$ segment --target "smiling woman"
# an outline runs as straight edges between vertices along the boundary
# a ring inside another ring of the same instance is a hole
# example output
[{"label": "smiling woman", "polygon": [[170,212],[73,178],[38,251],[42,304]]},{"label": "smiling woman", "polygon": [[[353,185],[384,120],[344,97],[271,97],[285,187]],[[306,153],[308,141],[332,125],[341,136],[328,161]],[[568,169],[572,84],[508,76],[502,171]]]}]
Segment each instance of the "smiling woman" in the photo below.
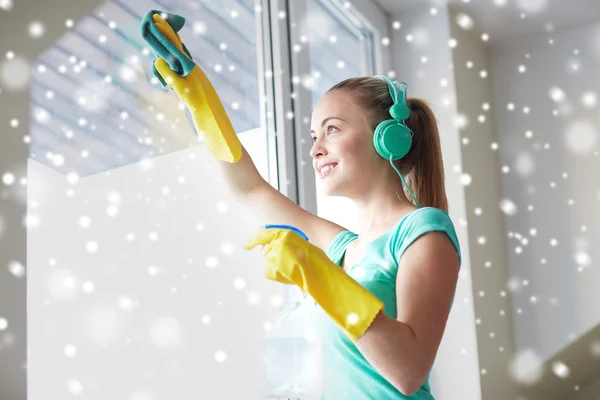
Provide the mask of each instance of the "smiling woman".
[{"label": "smiling woman", "polygon": [[[350,78],[336,84],[320,99],[312,114],[311,131],[313,142],[310,154],[326,195],[347,197],[355,203],[361,226],[357,234],[307,212],[264,184],[258,185],[240,201],[261,218],[297,227],[308,235],[310,243],[283,231],[260,232],[245,248],[263,245],[267,264],[265,275],[268,279],[296,285],[308,293],[315,302],[311,320],[322,344],[323,398],[388,398],[433,400],[429,384],[429,374],[442,337],[453,300],[461,261],[460,247],[453,224],[448,216],[439,135],[433,114],[424,101],[406,97],[406,85],[379,76]],[[404,190],[412,196],[414,203],[409,200]],[[407,174],[408,185],[401,174]]]}]

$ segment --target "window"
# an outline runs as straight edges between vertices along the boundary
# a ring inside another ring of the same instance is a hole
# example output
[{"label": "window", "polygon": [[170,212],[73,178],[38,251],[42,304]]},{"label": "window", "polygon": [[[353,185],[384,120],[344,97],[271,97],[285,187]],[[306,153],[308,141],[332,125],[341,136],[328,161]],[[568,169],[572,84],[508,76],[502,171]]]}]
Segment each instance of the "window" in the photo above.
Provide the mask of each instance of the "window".
[{"label": "window", "polygon": [[[215,87],[236,131],[264,178],[273,184],[274,153],[269,138],[273,116],[287,120],[287,110],[270,110],[266,82],[276,69],[261,52],[272,53],[274,49],[264,48],[262,35],[271,34],[263,22],[275,19],[252,0],[168,2],[141,0],[129,2],[108,1],[73,26],[35,61],[31,89],[31,136],[28,176],[28,345],[33,356],[28,373],[30,398],[62,398],[73,394],[110,398],[183,398],[199,389],[210,398],[244,398],[259,391],[260,348],[256,344],[264,338],[265,331],[279,316],[279,287],[263,277],[264,258],[256,251],[254,258],[240,249],[256,231],[255,222],[245,209],[233,202],[224,183],[215,172],[214,160],[198,142],[190,117],[173,92],[162,88],[151,72],[153,56],[140,35],[141,18],[152,9],[184,15],[187,21],[179,36]],[[312,14],[305,22],[322,21],[324,26],[309,30],[312,105],[332,84],[348,76],[371,74],[373,41],[370,31],[354,21],[343,5],[333,2],[307,0],[306,6]],[[321,214],[333,213],[335,199],[324,199]],[[69,7],[68,0],[58,0],[56,7]],[[236,385],[222,385],[235,375]],[[210,380],[202,373],[211,370]]]},{"label": "window", "polygon": [[[310,63],[311,75],[314,83],[312,100],[313,108],[322,95],[331,87],[346,78],[373,75],[375,68],[375,56],[374,52],[375,32],[364,23],[340,2],[323,0],[307,0],[307,21],[310,25],[309,34]],[[319,182],[317,177],[317,212],[319,216],[337,223],[352,230],[356,226],[356,222],[350,217],[348,210],[353,208],[353,203],[346,198],[325,196],[319,188]]]},{"label": "window", "polygon": [[[263,95],[263,69],[259,41],[263,27],[253,0],[167,2],[138,0],[106,2],[68,31],[35,61],[31,93],[32,120],[28,185],[28,345],[33,355],[29,369],[29,399],[63,398],[76,395],[104,398],[150,399],[191,397],[242,398],[260,389],[256,371],[261,358],[257,344],[264,337],[265,324],[276,319],[278,310],[270,302],[274,287],[261,273],[265,263],[258,251],[252,256],[241,248],[256,231],[256,224],[234,200],[215,171],[215,160],[197,140],[191,120],[174,93],[162,88],[151,72],[154,56],[140,35],[141,18],[152,9],[179,14],[187,18],[180,35],[187,48],[214,85],[236,131],[265,179],[270,175]],[[235,375],[236,385],[222,385]],[[70,1],[58,1],[67,9]]]},{"label": "window", "polygon": [[340,2],[328,0],[307,0],[307,16],[306,23],[310,25],[308,30],[311,72],[315,83],[313,89],[313,106],[317,104],[318,99],[332,86],[346,78],[370,75],[374,72],[374,32],[362,23],[347,9]]},{"label": "window", "polygon": [[197,140],[189,113],[170,90],[164,89],[152,74],[152,61],[155,57],[141,37],[140,30],[141,19],[151,8],[186,16],[186,24],[180,34],[185,45],[215,87],[236,131],[252,151],[257,166],[267,178],[266,138],[260,119],[258,56],[256,42],[255,6],[253,0],[216,2],[208,1],[174,2],[167,4],[149,1],[126,2],[115,0],[106,3],[64,35],[38,59],[32,86],[31,102],[33,109],[31,157],[43,164],[64,174],[75,173],[83,177],[125,166],[197,145]]}]

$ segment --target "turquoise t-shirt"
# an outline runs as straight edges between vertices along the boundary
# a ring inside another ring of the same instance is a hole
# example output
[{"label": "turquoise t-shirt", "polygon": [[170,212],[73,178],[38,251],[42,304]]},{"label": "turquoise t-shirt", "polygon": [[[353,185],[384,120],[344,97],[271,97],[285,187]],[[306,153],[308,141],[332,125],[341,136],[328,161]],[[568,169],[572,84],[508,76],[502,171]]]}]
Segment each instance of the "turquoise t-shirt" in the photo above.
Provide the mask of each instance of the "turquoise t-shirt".
[{"label": "turquoise t-shirt", "polygon": [[[387,399],[433,400],[428,378],[417,392],[409,396],[402,394],[372,367],[357,348],[320,307],[315,305],[312,318],[322,346],[323,391],[322,400],[352,399],[360,400],[371,399]],[[408,213],[391,229],[368,244],[362,259],[348,269],[348,274],[380,299],[385,304],[384,313],[391,318],[397,318],[396,297],[396,278],[400,258],[407,247],[419,237],[428,232],[441,231],[446,233],[454,245],[461,261],[460,248],[453,224],[447,213],[443,210],[430,207],[424,207]],[[336,235],[329,245],[326,253],[333,262],[339,265],[343,258],[348,244],[357,238],[358,234],[345,230]]]}]

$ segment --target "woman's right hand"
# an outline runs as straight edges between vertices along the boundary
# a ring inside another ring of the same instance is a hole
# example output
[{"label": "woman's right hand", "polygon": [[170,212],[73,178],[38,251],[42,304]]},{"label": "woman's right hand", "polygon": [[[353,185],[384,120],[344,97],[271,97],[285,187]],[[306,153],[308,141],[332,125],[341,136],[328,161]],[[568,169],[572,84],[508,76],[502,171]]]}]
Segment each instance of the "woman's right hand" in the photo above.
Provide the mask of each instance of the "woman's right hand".
[{"label": "woman's right hand", "polygon": [[[231,163],[238,162],[242,154],[242,145],[218,96],[212,84],[197,64],[190,73],[185,76],[180,75],[171,69],[167,62],[159,57],[155,62],[155,68],[165,81],[174,91],[191,112],[197,132],[208,149],[217,159]],[[156,26],[166,38],[172,42],[183,53],[183,44],[179,36],[159,14],[153,14],[153,20]]]}]

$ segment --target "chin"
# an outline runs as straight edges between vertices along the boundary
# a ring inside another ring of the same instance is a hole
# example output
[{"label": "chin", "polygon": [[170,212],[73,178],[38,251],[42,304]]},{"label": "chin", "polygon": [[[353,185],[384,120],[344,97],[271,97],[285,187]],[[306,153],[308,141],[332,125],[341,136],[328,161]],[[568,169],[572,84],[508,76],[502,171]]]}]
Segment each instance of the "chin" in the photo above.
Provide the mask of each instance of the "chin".
[{"label": "chin", "polygon": [[[326,176],[325,178],[316,177],[317,181],[317,188],[324,194],[328,196],[344,196],[345,189],[348,185],[344,183],[343,176],[339,174],[339,170],[330,176]],[[340,167],[338,166],[336,169]]]},{"label": "chin", "polygon": [[328,196],[337,196],[337,194],[335,192],[328,188],[322,188],[321,192],[325,195]]},{"label": "chin", "polygon": [[[333,196],[335,195],[335,191],[333,187],[327,183],[321,182],[317,182],[317,189],[323,194],[329,196]],[[317,179],[319,179],[318,176]]]},{"label": "chin", "polygon": [[344,192],[343,187],[340,187],[340,183],[336,182],[335,183],[331,182],[327,182],[325,183],[321,183],[320,187],[323,194],[334,197],[344,196]]}]

